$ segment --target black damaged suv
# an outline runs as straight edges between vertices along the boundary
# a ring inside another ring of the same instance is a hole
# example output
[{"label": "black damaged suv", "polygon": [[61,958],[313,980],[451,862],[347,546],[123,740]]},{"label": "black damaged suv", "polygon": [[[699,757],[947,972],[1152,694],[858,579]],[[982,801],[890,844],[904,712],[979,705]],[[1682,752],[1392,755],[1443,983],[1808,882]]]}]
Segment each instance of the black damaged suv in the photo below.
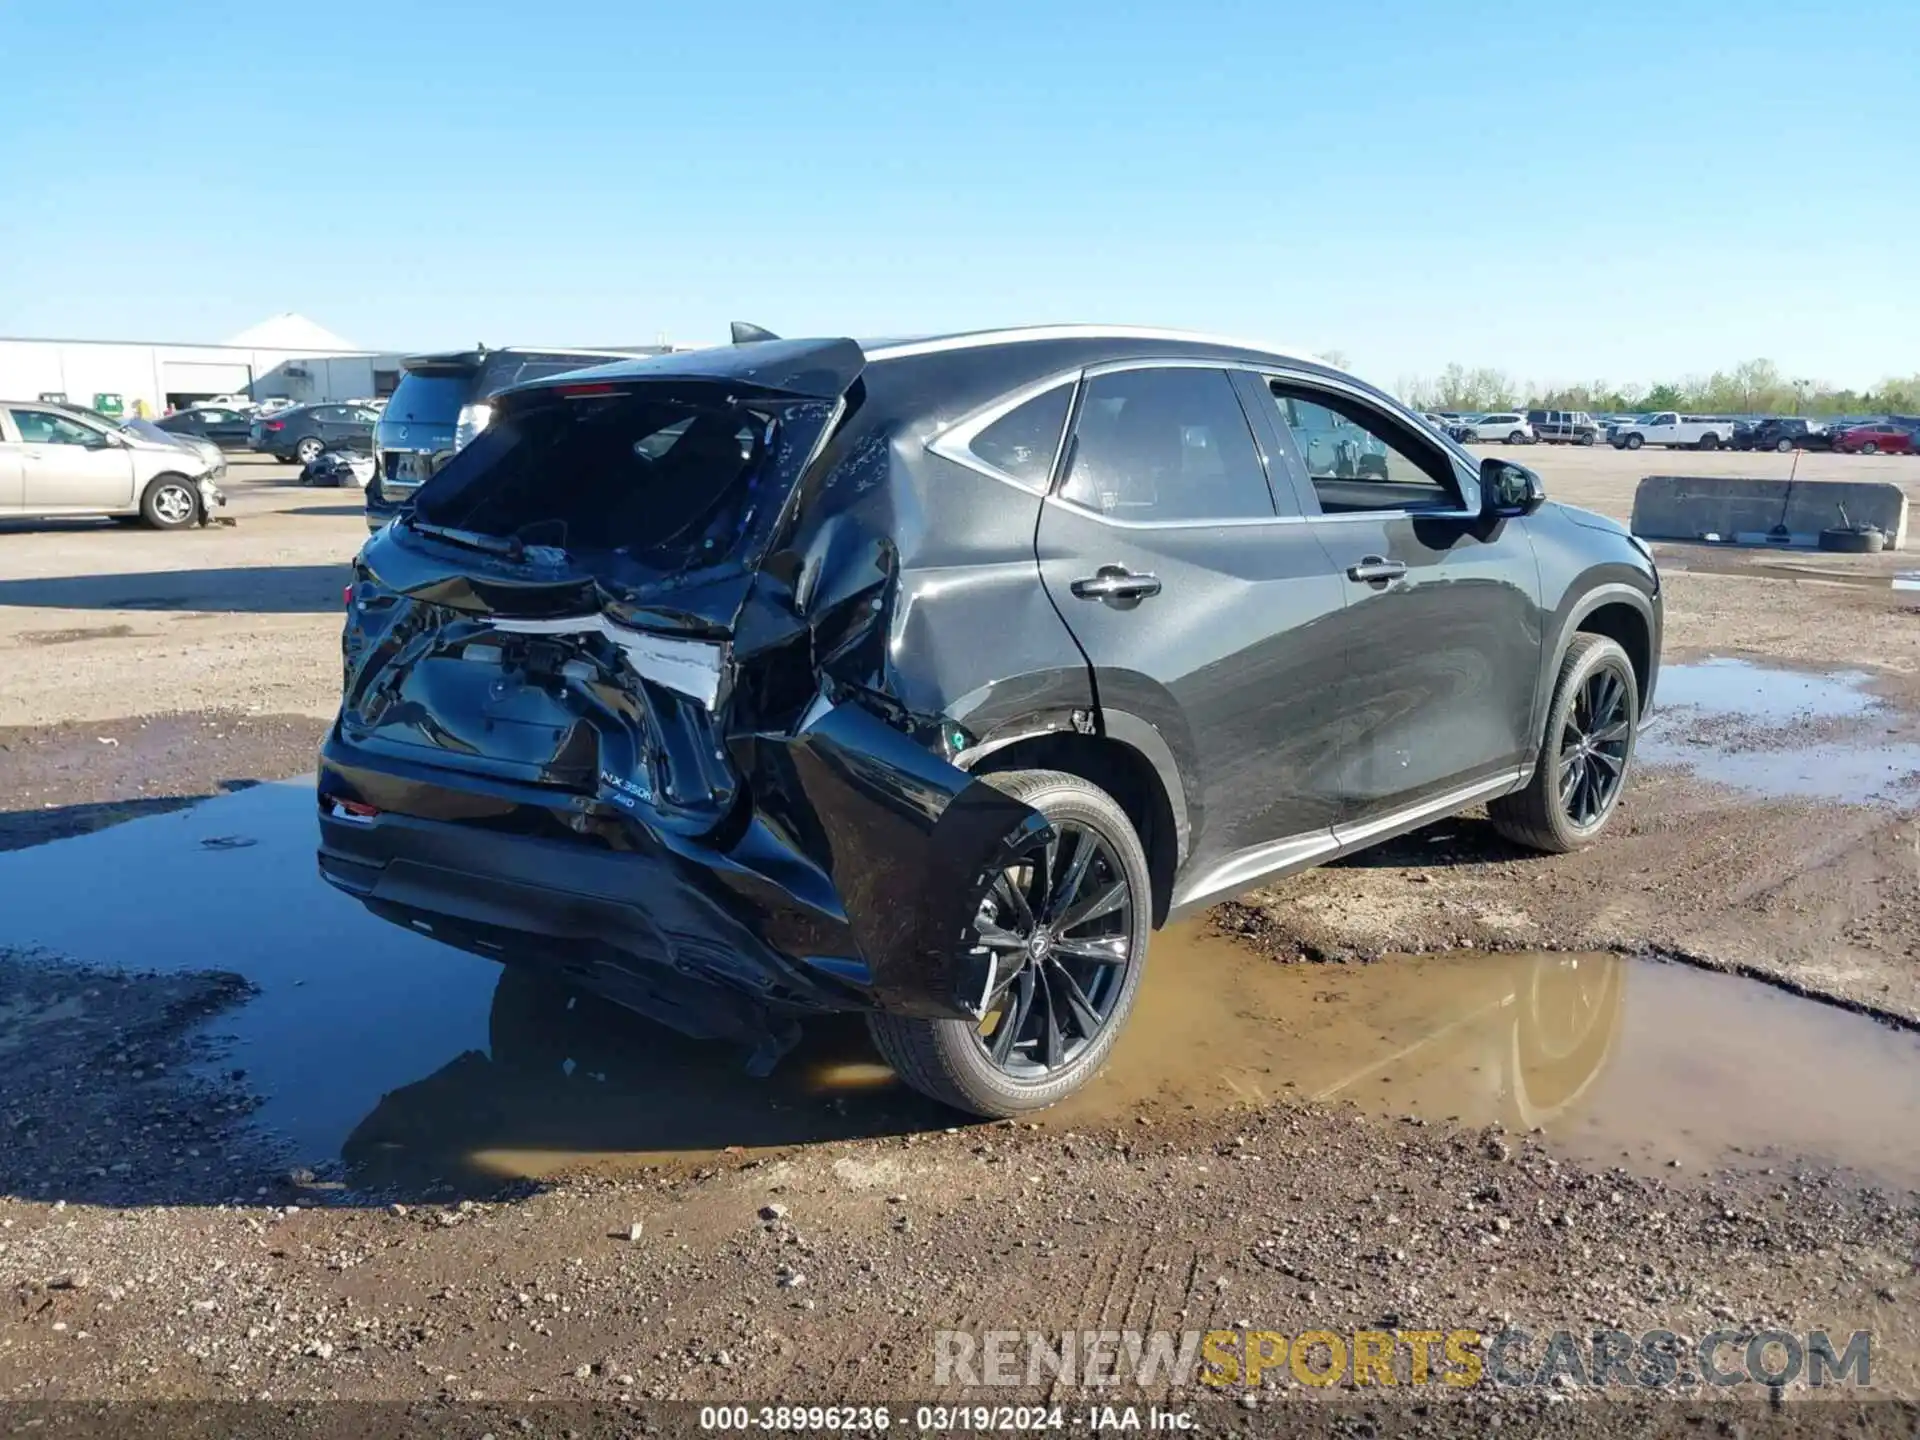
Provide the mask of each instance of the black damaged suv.
[{"label": "black damaged suv", "polygon": [[606,366],[506,391],[485,430],[418,491],[410,514],[371,538],[356,562],[344,640],[345,698],[321,757],[321,871],[380,915],[507,964],[546,967],[692,1034],[739,1039],[770,1067],[810,1012],[864,1010],[884,1056],[911,1085],[967,1111],[1004,1116],[1055,1101],[1097,1070],[1137,995],[1153,930],[1178,915],[1477,804],[1523,845],[1562,852],[1599,836],[1617,805],[1659,663],[1663,606],[1652,556],[1613,521],[1547,501],[1533,472],[1503,459],[1476,462],[1382,392],[1313,361],[1226,341],[1143,330],[1051,327],[903,342],[768,340]]}]

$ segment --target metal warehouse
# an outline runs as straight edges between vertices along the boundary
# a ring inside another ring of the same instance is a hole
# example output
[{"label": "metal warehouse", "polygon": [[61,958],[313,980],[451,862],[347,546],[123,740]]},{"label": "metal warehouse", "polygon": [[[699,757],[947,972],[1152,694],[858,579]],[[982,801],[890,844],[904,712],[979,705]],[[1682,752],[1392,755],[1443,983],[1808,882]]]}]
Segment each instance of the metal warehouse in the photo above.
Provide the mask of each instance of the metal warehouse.
[{"label": "metal warehouse", "polygon": [[217,396],[285,397],[298,402],[338,401],[389,394],[397,385],[400,355],[362,349],[298,314],[280,314],[216,344],[75,340],[0,337],[0,397],[17,400],[60,399],[113,414],[159,414]]}]

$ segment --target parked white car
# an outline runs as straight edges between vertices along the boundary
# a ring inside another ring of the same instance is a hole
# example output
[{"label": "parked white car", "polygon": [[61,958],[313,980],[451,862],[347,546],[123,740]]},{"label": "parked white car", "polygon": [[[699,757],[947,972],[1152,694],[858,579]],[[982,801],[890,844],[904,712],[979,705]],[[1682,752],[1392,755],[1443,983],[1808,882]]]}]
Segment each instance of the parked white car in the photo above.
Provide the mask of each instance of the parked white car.
[{"label": "parked white car", "polygon": [[1454,438],[1467,441],[1500,442],[1516,445],[1534,443],[1536,438],[1533,428],[1524,415],[1516,411],[1490,413],[1476,418],[1464,419],[1457,423],[1450,432]]},{"label": "parked white car", "polygon": [[1650,445],[1717,450],[1729,442],[1733,432],[1733,421],[1724,417],[1689,415],[1669,411],[1656,414],[1646,421],[1613,427],[1609,433],[1609,443],[1616,448],[1634,450]]},{"label": "parked white car", "polygon": [[95,421],[64,407],[35,403],[0,401],[0,517],[106,516],[142,519],[157,529],[181,528],[207,519],[227,499],[215,483],[225,470],[224,462],[171,438],[158,442],[137,431]]}]

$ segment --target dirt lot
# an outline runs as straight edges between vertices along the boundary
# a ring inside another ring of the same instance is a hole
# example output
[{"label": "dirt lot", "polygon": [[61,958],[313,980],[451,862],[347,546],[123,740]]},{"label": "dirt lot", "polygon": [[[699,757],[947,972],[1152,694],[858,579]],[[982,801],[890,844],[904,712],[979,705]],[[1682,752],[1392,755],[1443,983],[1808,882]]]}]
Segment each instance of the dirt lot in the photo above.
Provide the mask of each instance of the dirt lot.
[{"label": "dirt lot", "polygon": [[[261,1398],[626,1403],[648,1397],[839,1401],[935,1395],[934,1331],[1004,1329],[1568,1329],[1874,1331],[1873,1391],[1920,1399],[1920,1042],[1802,995],[1920,1025],[1920,617],[1887,587],[1898,557],[1776,556],[1665,546],[1671,676],[1617,829],[1591,852],[1549,860],[1506,849],[1471,815],[1257,894],[1161,940],[1139,1029],[1089,1096],[1034,1126],[958,1126],[891,1088],[856,1033],[824,1035],[768,1082],[598,1011],[550,1042],[546,999],[497,991],[485,965],[335,908],[312,875],[299,787],[257,784],[305,774],[334,701],[344,565],[364,534],[354,494],[299,489],[280,466],[233,471],[235,526],[169,536],[104,526],[0,524],[0,1068],[0,1399]],[[1625,519],[1636,478],[1648,472],[1783,474],[1792,457],[1527,450],[1554,495]],[[1472,1425],[1611,1429],[1629,1413],[1562,1385],[1474,1389]],[[1802,456],[1802,477],[1892,478],[1920,501],[1920,460]],[[1583,1016],[1614,1006],[1598,1059],[1542,1030],[1560,995]],[[1818,1403],[1796,1382],[1780,1414],[1751,1383],[1733,1423],[1759,1434]],[[1275,1370],[1253,1404],[1283,1408],[1318,1392]],[[1675,958],[1767,979],[1783,991],[1626,956]],[[1853,1419],[1907,1434],[1914,1416],[1887,1407]],[[1439,1423],[1403,1402],[1364,1423]]]}]

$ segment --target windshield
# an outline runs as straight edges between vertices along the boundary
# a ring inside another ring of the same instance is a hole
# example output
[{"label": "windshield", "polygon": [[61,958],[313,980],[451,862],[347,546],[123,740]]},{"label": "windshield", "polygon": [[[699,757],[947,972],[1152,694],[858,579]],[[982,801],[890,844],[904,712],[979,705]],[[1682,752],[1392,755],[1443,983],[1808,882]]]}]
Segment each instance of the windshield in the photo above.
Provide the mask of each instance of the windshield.
[{"label": "windshield", "polygon": [[117,428],[146,440],[172,445],[178,443],[177,438],[149,420],[137,417],[130,417],[117,423]]}]

